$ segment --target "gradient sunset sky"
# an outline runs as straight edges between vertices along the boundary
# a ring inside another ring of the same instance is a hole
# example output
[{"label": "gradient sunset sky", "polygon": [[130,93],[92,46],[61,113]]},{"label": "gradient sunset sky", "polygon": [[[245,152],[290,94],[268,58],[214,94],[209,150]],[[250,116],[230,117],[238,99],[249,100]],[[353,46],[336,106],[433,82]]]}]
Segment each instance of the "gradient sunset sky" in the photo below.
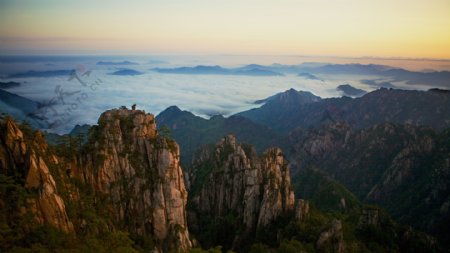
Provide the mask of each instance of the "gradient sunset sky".
[{"label": "gradient sunset sky", "polygon": [[72,53],[77,52],[112,52],[166,54],[247,54],[300,55],[324,55],[357,57],[364,56],[450,59],[450,0],[444,0],[287,0],[149,0],[145,1],[131,0],[124,1],[42,0],[0,0],[0,54],[39,52]]}]

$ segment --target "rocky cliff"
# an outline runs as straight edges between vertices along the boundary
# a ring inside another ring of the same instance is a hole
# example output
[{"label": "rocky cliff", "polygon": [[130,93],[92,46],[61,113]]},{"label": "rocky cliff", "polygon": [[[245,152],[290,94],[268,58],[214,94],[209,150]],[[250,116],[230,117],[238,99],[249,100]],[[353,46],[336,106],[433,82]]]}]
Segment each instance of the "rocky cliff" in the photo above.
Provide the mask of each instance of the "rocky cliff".
[{"label": "rocky cliff", "polygon": [[[12,119],[7,118],[0,123],[0,172],[5,175],[9,175],[22,181],[23,186],[30,194],[23,198],[24,203],[18,211],[23,216],[30,215],[34,218],[33,221],[39,224],[43,224],[47,223],[65,232],[74,232],[74,228],[67,214],[65,204],[58,192],[56,183],[47,165],[58,163],[58,159],[47,153],[47,148],[41,132],[37,132],[34,136],[31,136],[27,139]],[[4,202],[6,198],[2,198],[0,202]],[[11,203],[2,203],[3,206]]]},{"label": "rocky cliff", "polygon": [[[292,147],[291,159],[295,161],[296,169],[299,177],[305,177],[303,171],[311,166],[321,169],[343,184],[362,200],[381,205],[387,208],[396,219],[435,234],[445,234],[450,215],[447,207],[449,202],[449,181],[450,130],[437,132],[429,128],[385,123],[361,130],[351,129],[347,124],[339,123],[334,123],[320,128],[305,130],[298,129],[290,134],[290,140]],[[298,181],[297,175],[294,171],[294,182]]]},{"label": "rocky cliff", "polygon": [[[82,236],[90,235],[99,236],[116,231],[126,231],[129,235],[152,249],[167,251],[185,252],[192,246],[187,226],[186,210],[187,194],[182,171],[179,162],[179,148],[176,142],[168,138],[158,135],[153,115],[137,110],[128,110],[123,108],[106,111],[99,117],[99,124],[91,129],[87,143],[78,147],[70,142],[68,147],[63,145],[55,151],[47,146],[41,133],[37,132],[32,138],[26,137],[13,121],[9,119],[3,120],[1,124],[0,163],[0,170],[7,180],[11,177],[31,195],[20,208],[23,212],[32,213],[35,220],[41,224],[49,225],[65,232],[70,232]],[[1,205],[5,205],[6,196],[1,195]],[[73,207],[68,213],[66,206]]]},{"label": "rocky cliff", "polygon": [[257,157],[255,151],[250,145],[239,145],[233,135],[227,135],[212,148],[201,151],[198,157],[189,171],[191,187],[190,227],[198,233],[200,229],[210,226],[211,221],[223,220],[230,229],[231,237],[227,238],[214,238],[223,245],[237,247],[247,239],[254,237],[256,231],[294,210],[294,194],[291,186],[288,166],[280,149],[272,148],[266,151],[261,157]]},{"label": "rocky cliff", "polygon": [[179,148],[176,142],[157,134],[154,116],[138,110],[115,109],[104,112],[99,119],[99,124],[91,133],[91,139],[81,159],[82,163],[81,170],[75,173],[86,182],[94,186],[96,190],[109,196],[114,212],[115,219],[119,222],[126,224],[127,230],[134,234],[142,236],[150,236],[162,245],[164,249],[178,249],[183,251],[191,247],[187,227],[185,206],[187,201],[187,192],[185,188],[183,175],[179,162]]}]

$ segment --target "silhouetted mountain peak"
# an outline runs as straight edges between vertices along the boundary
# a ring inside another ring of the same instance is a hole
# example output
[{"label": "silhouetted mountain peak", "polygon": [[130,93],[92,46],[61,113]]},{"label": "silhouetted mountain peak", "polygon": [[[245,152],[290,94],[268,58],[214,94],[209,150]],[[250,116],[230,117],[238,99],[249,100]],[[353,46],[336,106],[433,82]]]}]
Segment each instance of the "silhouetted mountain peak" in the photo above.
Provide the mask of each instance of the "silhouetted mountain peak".
[{"label": "silhouetted mountain peak", "polygon": [[160,127],[165,124],[170,125],[172,121],[182,118],[186,120],[191,120],[192,118],[196,118],[199,116],[196,116],[190,112],[181,110],[179,107],[175,106],[170,106],[160,113],[157,117],[157,123],[158,121]]},{"label": "silhouetted mountain peak", "polygon": [[174,106],[171,106],[167,108],[162,112],[161,113],[161,114],[166,113],[179,113],[183,111],[177,106],[173,105]]},{"label": "silhouetted mountain peak", "polygon": [[450,94],[450,90],[446,89],[432,88],[433,89],[429,89],[428,92],[432,92],[446,94]]},{"label": "silhouetted mountain peak", "polygon": [[222,70],[223,68],[218,65],[209,66],[203,65],[198,65],[194,67],[194,69],[199,70]]},{"label": "silhouetted mountain peak", "polygon": [[129,76],[140,75],[144,73],[131,69],[122,69],[117,71],[116,71],[112,73],[109,74],[112,75],[116,75],[125,76]]},{"label": "silhouetted mountain peak", "polygon": [[224,119],[224,116],[220,114],[215,115],[211,116],[210,120],[219,120]]},{"label": "silhouetted mountain peak", "polygon": [[320,97],[316,96],[310,92],[306,91],[298,91],[292,88],[276,96],[274,100],[277,100],[281,102],[288,103],[304,104],[309,103],[320,101],[321,99]]},{"label": "silhouetted mountain peak", "polygon": [[216,65],[212,66],[202,65],[196,65],[198,66],[190,67],[164,68],[156,68],[152,70],[162,73],[177,74],[184,74],[207,75],[234,75],[257,76],[280,76],[284,74],[276,72],[259,65],[250,65],[238,68],[224,68],[220,66]]},{"label": "silhouetted mountain peak", "polygon": [[260,68],[265,68],[265,66],[258,64],[250,64],[248,65],[247,65],[243,68],[247,68],[252,69],[257,68],[262,69]]},{"label": "silhouetted mountain peak", "polygon": [[310,92],[306,91],[298,91],[292,88],[290,89],[285,91],[274,95],[262,100],[259,100],[255,101],[255,104],[270,103],[268,102],[274,103],[293,104],[305,104],[320,101],[321,99],[320,97],[316,96]]},{"label": "silhouetted mountain peak", "polygon": [[359,97],[367,93],[365,90],[359,89],[354,87],[349,84],[341,84],[343,85],[339,85],[336,89],[341,92],[342,92],[342,95],[346,96],[355,97]]}]

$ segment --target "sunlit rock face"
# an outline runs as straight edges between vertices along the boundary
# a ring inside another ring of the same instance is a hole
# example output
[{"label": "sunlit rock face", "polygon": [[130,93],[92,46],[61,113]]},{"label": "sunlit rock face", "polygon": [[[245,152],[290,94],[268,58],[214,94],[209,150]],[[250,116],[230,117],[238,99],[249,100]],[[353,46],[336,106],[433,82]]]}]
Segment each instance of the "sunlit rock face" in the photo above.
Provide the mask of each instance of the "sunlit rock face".
[{"label": "sunlit rock face", "polygon": [[57,186],[47,164],[59,162],[47,153],[47,146],[44,140],[41,132],[37,132],[32,139],[26,139],[23,133],[13,120],[7,118],[0,122],[0,127],[1,131],[0,138],[0,171],[6,175],[12,175],[18,178],[22,178],[23,187],[32,193],[27,195],[25,202],[18,212],[22,215],[32,214],[33,220],[39,224],[49,224],[61,230],[70,233],[75,231],[72,223],[68,217],[65,204],[62,198],[58,193]]},{"label": "sunlit rock face", "polygon": [[[33,138],[26,137],[11,119],[1,120],[0,169],[4,174],[22,178],[24,188],[33,193],[27,200],[21,211],[24,215],[31,212],[38,223],[47,224],[66,232],[73,233],[85,225],[85,221],[70,220],[66,207],[68,202],[84,207],[86,199],[80,196],[81,187],[93,189],[93,196],[104,199],[102,212],[109,213],[107,229],[111,230],[122,229],[134,235],[151,238],[157,251],[168,251],[183,252],[188,250],[191,246],[186,216],[187,193],[181,168],[179,164],[179,148],[176,142],[168,138],[158,135],[153,115],[137,110],[129,110],[124,108],[105,111],[99,119],[99,124],[91,130],[86,144],[68,155],[70,159],[56,156],[46,144],[41,132],[37,132]],[[72,184],[74,179],[80,181],[79,185]],[[61,191],[66,193],[63,197]]]},{"label": "sunlit rock face", "polygon": [[91,138],[92,150],[84,155],[84,166],[79,175],[100,191],[109,195],[114,209],[116,219],[126,223],[131,232],[141,235],[148,235],[161,242],[164,249],[185,251],[191,247],[187,226],[186,213],[187,192],[185,188],[182,170],[179,164],[179,148],[177,143],[170,139],[158,135],[154,116],[138,110],[117,109],[104,112],[100,117],[98,128],[94,129],[93,138]]}]

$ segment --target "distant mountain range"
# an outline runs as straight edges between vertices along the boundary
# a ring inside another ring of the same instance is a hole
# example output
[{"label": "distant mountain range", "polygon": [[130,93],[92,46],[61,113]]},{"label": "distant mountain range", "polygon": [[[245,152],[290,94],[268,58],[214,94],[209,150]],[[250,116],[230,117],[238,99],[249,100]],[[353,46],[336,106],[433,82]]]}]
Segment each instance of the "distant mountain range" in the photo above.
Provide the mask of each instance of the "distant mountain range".
[{"label": "distant mountain range", "polygon": [[[152,70],[162,73],[181,74],[190,74],[205,75],[209,74],[220,75],[238,75],[261,76],[278,76],[288,74],[294,74],[312,80],[323,80],[315,75],[367,75],[376,76],[389,79],[391,82],[404,81],[408,84],[415,85],[420,84],[450,89],[450,71],[444,71],[422,72],[413,71],[382,65],[377,65],[371,64],[367,65],[359,64],[338,64],[316,63],[304,63],[297,65],[286,65],[278,64],[266,65],[252,64],[236,68],[224,68],[220,66],[204,66],[169,68],[157,68]],[[387,88],[396,88],[386,81],[369,80],[367,84],[378,88],[382,87]]]},{"label": "distant mountain range", "polygon": [[113,61],[100,61],[95,64],[100,65],[106,65],[110,66],[110,65],[114,66],[121,65],[139,65],[139,63],[127,61],[117,61],[119,62]]},{"label": "distant mountain range", "polygon": [[[268,69],[272,69],[280,71],[282,68],[291,71],[295,69],[299,72],[304,72],[312,74],[344,75],[369,75],[380,76],[393,79],[390,81],[404,81],[408,84],[414,85],[419,84],[426,84],[431,86],[446,88],[450,88],[450,71],[421,72],[411,71],[408,70],[381,65],[375,65],[371,64],[367,65],[357,64],[328,64],[320,66],[308,66],[298,65],[290,66],[278,65],[272,68],[268,65]],[[384,88],[390,88],[389,86]]]},{"label": "distant mountain range", "polygon": [[147,62],[150,64],[166,64],[169,62],[165,61],[156,59],[152,59]]},{"label": "distant mountain range", "polygon": [[19,82],[15,82],[11,81],[9,82],[0,82],[0,88],[2,89],[6,89],[20,86],[20,83]]},{"label": "distant mountain range", "polygon": [[450,94],[434,90],[426,91],[412,91],[388,89],[383,88],[354,99],[347,97],[322,99],[310,93],[306,93],[301,91],[289,90],[268,98],[266,103],[260,107],[235,114],[247,118],[253,121],[267,126],[276,131],[287,133],[299,127],[305,128],[318,126],[332,122],[343,121],[356,128],[363,128],[386,122],[401,124],[425,125],[438,129],[444,129],[450,127],[450,105]]},{"label": "distant mountain range", "polygon": [[92,126],[87,124],[79,125],[77,124],[69,133],[62,135],[57,134],[53,133],[45,133],[45,136],[46,140],[49,144],[56,145],[60,145],[65,143],[70,138],[76,139],[76,140],[82,144],[83,144],[87,141],[89,130],[90,130]]},{"label": "distant mountain range", "polygon": [[122,69],[118,70],[114,72],[110,73],[110,75],[128,76],[140,75],[143,74],[142,72],[131,69]]},{"label": "distant mountain range", "polygon": [[364,79],[359,81],[362,83],[368,85],[377,89],[380,88],[391,88],[395,89],[396,88],[395,85],[390,82],[386,81],[374,80],[370,80]]},{"label": "distant mountain range", "polygon": [[234,133],[240,140],[253,144],[259,153],[274,144],[285,148],[289,146],[284,136],[298,128],[302,129],[315,128],[338,122],[345,122],[352,128],[356,129],[369,128],[376,125],[385,123],[423,125],[439,130],[450,128],[450,111],[445,108],[450,108],[450,93],[444,90],[412,91],[381,89],[367,94],[359,98],[344,97],[323,99],[309,92],[290,90],[254,102],[263,106],[239,113],[230,117],[214,116],[208,120],[197,116],[187,111],[183,111],[175,106],[169,107],[157,116],[158,126],[168,125],[173,137],[179,142],[182,151],[181,160],[185,166],[189,164],[195,152],[200,146],[213,142],[225,134]]},{"label": "distant mountain range", "polygon": [[[411,85],[426,85],[432,87],[436,87],[450,89],[450,71],[426,71],[428,72],[412,71],[383,65],[346,64],[310,63],[303,63],[296,65],[287,65],[277,64],[267,65],[251,64],[240,67],[232,68],[225,68],[217,65],[213,66],[208,66],[200,65],[192,67],[160,68],[155,68],[151,70],[161,73],[174,74],[213,75],[232,75],[255,76],[282,76],[288,74],[293,74],[311,80],[324,80],[324,78],[317,76],[328,75],[360,75],[373,76],[378,79],[370,80],[361,80],[361,82],[373,87],[378,88],[382,87],[387,88],[397,88],[392,83],[401,81]],[[72,70],[53,70],[39,71],[29,70],[31,71],[17,73],[9,75],[10,78],[41,77],[48,77],[69,75]],[[98,61],[97,65],[109,66],[132,65],[137,65],[138,63],[127,61]],[[164,62],[157,61],[151,64],[159,64]]]},{"label": "distant mountain range", "polygon": [[323,80],[314,75],[313,75],[309,73],[301,72],[303,73],[299,73],[298,76],[303,77],[309,80],[314,80],[323,81]]},{"label": "distant mountain range", "polygon": [[27,98],[11,93],[0,88],[0,112],[11,116],[18,120],[27,121],[32,127],[37,128],[47,128],[48,126],[44,119],[37,116],[37,112],[45,106],[45,105]]},{"label": "distant mountain range", "polygon": [[9,78],[19,78],[38,77],[47,77],[64,76],[68,76],[74,71],[72,70],[55,70],[41,71],[37,71],[31,70],[27,72],[22,72],[10,75],[9,74]]},{"label": "distant mountain range", "polygon": [[177,74],[182,74],[205,75],[234,75],[257,76],[282,76],[283,74],[273,71],[269,70],[261,69],[257,67],[251,68],[245,67],[247,68],[232,68],[234,69],[219,67],[221,66],[206,66],[198,65],[200,66],[190,67],[168,68],[156,68],[152,70],[156,71],[160,73]]},{"label": "distant mountain range", "polygon": [[364,90],[356,88],[348,84],[341,84],[343,85],[339,85],[336,89],[339,91],[341,91],[344,96],[357,97],[359,97],[366,94],[367,92]]}]

